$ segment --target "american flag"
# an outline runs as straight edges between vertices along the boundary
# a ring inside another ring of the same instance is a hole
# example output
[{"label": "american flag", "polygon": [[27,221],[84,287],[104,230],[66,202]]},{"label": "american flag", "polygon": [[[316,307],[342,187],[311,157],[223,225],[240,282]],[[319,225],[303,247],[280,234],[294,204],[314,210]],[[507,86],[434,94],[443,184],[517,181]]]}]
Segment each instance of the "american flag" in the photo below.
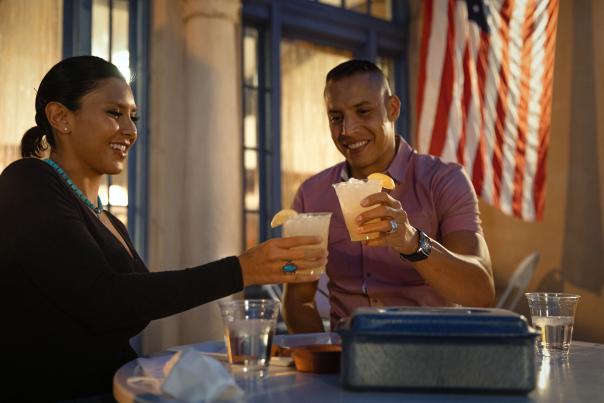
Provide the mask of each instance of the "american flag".
[{"label": "american flag", "polygon": [[424,5],[417,101],[418,108],[416,142],[419,152],[437,155],[447,161],[456,161],[464,166],[479,196],[505,213],[529,221],[539,221],[543,216],[545,193],[546,158],[550,132],[550,121],[558,0],[424,0]]}]

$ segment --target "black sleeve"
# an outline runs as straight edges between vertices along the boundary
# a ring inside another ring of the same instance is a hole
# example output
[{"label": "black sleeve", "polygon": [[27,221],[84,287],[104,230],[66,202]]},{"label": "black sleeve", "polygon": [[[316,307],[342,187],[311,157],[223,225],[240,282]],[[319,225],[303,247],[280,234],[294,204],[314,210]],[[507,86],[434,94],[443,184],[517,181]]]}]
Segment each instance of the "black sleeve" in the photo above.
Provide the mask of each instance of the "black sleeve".
[{"label": "black sleeve", "polygon": [[204,265],[184,270],[144,273],[117,273],[110,266],[99,245],[89,231],[77,200],[51,168],[40,160],[22,160],[6,169],[0,178],[0,220],[3,224],[3,234],[11,233],[0,250],[3,255],[11,255],[15,266],[7,270],[24,272],[31,284],[60,309],[93,328],[102,330],[118,328],[171,315],[241,290],[243,285],[241,270],[238,259],[233,256]]}]

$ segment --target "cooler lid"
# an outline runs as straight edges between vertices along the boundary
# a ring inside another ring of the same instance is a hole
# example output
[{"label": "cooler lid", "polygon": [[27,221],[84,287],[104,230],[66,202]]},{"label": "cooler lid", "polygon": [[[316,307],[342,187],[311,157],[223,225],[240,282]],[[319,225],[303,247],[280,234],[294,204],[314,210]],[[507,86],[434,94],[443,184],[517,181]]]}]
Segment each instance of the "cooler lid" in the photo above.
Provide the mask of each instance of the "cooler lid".
[{"label": "cooler lid", "polygon": [[502,309],[492,308],[424,307],[384,307],[380,308],[358,308],[351,317],[346,320],[339,329],[344,333],[416,335],[441,336],[452,336],[456,335],[473,336],[488,336],[513,335],[522,336],[534,334],[525,317],[514,312]]}]

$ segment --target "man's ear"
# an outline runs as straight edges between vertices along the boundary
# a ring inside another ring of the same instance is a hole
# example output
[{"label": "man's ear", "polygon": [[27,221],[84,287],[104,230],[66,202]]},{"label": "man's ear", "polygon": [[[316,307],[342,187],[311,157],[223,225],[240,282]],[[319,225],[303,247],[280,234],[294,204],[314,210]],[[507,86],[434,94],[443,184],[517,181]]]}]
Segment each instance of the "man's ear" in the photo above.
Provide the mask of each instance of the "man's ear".
[{"label": "man's ear", "polygon": [[387,109],[388,119],[393,123],[399,118],[400,114],[401,106],[401,102],[399,98],[395,95],[389,95],[387,101],[387,105],[386,103]]},{"label": "man's ear", "polygon": [[58,102],[49,102],[45,108],[45,112],[50,125],[54,128],[57,133],[67,134],[71,132],[70,121],[70,117],[71,111],[62,104]]}]

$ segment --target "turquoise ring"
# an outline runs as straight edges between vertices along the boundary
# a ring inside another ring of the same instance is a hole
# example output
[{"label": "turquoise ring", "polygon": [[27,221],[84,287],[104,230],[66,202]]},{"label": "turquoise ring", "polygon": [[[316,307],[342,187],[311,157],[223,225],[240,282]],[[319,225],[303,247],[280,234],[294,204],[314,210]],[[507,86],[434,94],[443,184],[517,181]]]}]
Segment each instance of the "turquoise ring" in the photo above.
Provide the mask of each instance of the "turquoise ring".
[{"label": "turquoise ring", "polygon": [[287,261],[282,267],[282,272],[283,270],[284,274],[295,274],[296,270],[297,270],[297,266],[292,263],[292,261]]}]

